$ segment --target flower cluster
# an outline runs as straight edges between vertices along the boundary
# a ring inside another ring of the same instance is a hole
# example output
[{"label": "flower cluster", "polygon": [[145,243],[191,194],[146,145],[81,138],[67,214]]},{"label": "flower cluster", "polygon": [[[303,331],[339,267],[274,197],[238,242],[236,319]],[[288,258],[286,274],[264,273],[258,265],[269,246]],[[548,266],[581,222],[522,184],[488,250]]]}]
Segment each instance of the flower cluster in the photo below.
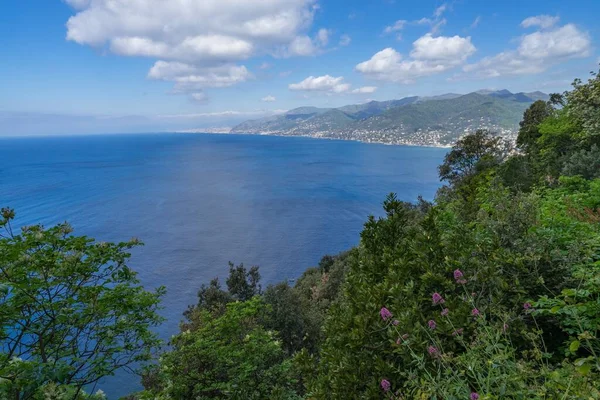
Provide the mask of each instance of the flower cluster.
[{"label": "flower cluster", "polygon": [[434,305],[443,304],[445,301],[442,296],[438,293],[437,292],[433,294],[432,298]]},{"label": "flower cluster", "polygon": [[382,307],[380,311],[380,315],[383,320],[386,321],[391,318],[392,318],[393,315],[392,314],[387,308],[383,307]]},{"label": "flower cluster", "polygon": [[460,269],[456,269],[454,272],[454,277],[455,281],[459,284],[466,284],[467,282],[465,278],[464,280],[464,275],[462,271]]}]

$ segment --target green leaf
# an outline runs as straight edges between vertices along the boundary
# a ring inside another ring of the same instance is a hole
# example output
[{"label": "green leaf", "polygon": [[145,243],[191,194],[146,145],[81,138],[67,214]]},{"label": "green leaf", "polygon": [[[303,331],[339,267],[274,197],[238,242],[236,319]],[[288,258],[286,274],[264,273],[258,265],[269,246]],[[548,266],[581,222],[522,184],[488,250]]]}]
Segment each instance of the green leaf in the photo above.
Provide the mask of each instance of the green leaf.
[{"label": "green leaf", "polygon": [[577,352],[580,346],[580,342],[577,340],[576,340],[572,342],[569,347],[569,350],[574,353]]},{"label": "green leaf", "polygon": [[585,376],[588,375],[592,368],[592,365],[588,363],[586,363],[582,365],[578,367],[577,366],[577,371],[581,374]]}]

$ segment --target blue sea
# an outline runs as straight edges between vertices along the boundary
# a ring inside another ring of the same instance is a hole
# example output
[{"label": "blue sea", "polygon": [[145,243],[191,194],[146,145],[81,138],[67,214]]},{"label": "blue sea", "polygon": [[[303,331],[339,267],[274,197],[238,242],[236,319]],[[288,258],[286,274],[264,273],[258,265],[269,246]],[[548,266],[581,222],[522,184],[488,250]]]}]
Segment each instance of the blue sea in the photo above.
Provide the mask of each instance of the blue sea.
[{"label": "blue sea", "polygon": [[[41,223],[47,226],[65,221],[73,225],[76,234],[87,235],[103,241],[121,241],[138,236],[146,245],[134,250],[130,264],[146,287],[167,286],[163,314],[169,319],[158,331],[165,339],[176,332],[184,310],[195,301],[198,288],[213,277],[226,277],[229,261],[260,266],[263,285],[300,276],[305,269],[316,265],[323,255],[339,253],[357,244],[362,227],[368,216],[382,214],[381,204],[388,192],[396,192],[401,200],[413,201],[420,195],[431,200],[440,184],[436,168],[446,153],[446,149],[396,146],[290,137],[182,134],[147,134],[32,138],[0,138],[0,206],[10,206],[17,211],[17,226]],[[99,386],[113,399],[139,389],[139,378],[120,372]]]}]

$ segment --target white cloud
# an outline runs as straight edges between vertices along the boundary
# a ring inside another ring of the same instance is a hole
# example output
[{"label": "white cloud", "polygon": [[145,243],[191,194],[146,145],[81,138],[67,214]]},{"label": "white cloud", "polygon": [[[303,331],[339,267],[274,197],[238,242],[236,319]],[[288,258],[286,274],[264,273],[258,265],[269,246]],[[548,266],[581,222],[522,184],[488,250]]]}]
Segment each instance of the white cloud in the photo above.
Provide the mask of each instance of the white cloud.
[{"label": "white cloud", "polygon": [[307,35],[301,35],[296,37],[292,41],[283,51],[279,51],[276,55],[285,57],[298,56],[313,56],[319,54],[329,42],[332,31],[324,28],[318,30],[316,35],[312,38]]},{"label": "white cloud", "polygon": [[428,25],[431,27],[430,32],[431,34],[435,35],[440,33],[442,27],[447,24],[447,20],[442,15],[448,10],[449,6],[445,3],[435,9],[433,13],[433,18],[425,17],[415,21],[412,21],[411,24],[422,25]]},{"label": "white cloud", "polygon": [[447,4],[445,3],[440,6],[434,11],[434,17],[439,18],[440,18],[447,9]]},{"label": "white cloud", "polygon": [[272,66],[271,64],[267,62],[263,62],[259,67],[259,69],[264,70],[270,69]]},{"label": "white cloud", "polygon": [[232,86],[250,79],[252,76],[245,66],[239,66],[228,64],[212,67],[201,67],[189,64],[178,62],[157,61],[148,73],[148,78],[157,80],[170,81],[175,82],[175,92],[191,92],[206,88],[219,88]]},{"label": "white cloud", "polygon": [[[315,46],[310,38],[307,44],[305,33],[311,28],[316,7],[316,0],[63,0],[77,11],[67,22],[67,39],[76,43],[106,49],[118,55],[154,58],[158,62],[184,64],[198,76],[203,76],[201,87],[222,87],[247,80],[241,76],[249,75],[244,66],[234,64],[258,55],[277,55],[285,51],[287,55],[312,55],[316,53]],[[213,68],[225,68],[237,75],[223,80],[223,73],[214,73]],[[319,32],[318,38],[320,45],[328,41],[329,30],[325,33]],[[174,81],[193,80],[171,72]],[[212,77],[216,78],[215,83],[207,82]],[[162,75],[158,79],[171,80]],[[156,74],[152,70],[148,76]],[[239,68],[237,74],[233,68]]]},{"label": "white cloud", "polygon": [[397,20],[393,25],[387,26],[384,30],[384,34],[388,34],[402,30],[408,22],[409,21],[403,20]]},{"label": "white cloud", "polygon": [[351,86],[350,84],[344,82],[344,77],[333,77],[328,75],[317,77],[311,76],[298,83],[288,85],[290,90],[299,91],[316,91],[332,93],[341,93],[348,92]]},{"label": "white cloud", "polygon": [[374,86],[367,86],[359,88],[352,90],[351,94],[352,93],[357,94],[367,94],[374,93],[378,88]]},{"label": "white cloud", "polygon": [[413,44],[413,49],[410,54],[412,58],[423,60],[438,61],[442,60],[452,64],[463,62],[477,50],[471,42],[471,37],[464,38],[459,36],[447,37],[442,36],[434,37],[429,33],[416,40]]},{"label": "white cloud", "polygon": [[339,45],[342,46],[348,46],[351,42],[351,38],[349,35],[345,34],[343,34],[340,38]]},{"label": "white cloud", "polygon": [[474,64],[466,65],[462,77],[473,77],[488,78],[509,75],[516,75],[540,73],[554,65],[569,59],[589,57],[591,49],[591,41],[588,34],[581,31],[573,24],[568,24],[561,27],[555,27],[551,29],[538,31],[521,37],[517,49],[508,50],[491,57],[487,57]]},{"label": "white cloud", "polygon": [[380,80],[404,83],[409,83],[420,77],[440,73],[463,64],[469,56],[473,54],[476,50],[469,37],[464,38],[459,36],[449,37],[440,36],[436,37],[429,33],[416,40],[413,44],[413,49],[410,54],[411,59],[403,59],[402,55],[392,48],[387,48],[377,53],[370,59],[357,65],[356,70],[372,78]]},{"label": "white cloud", "polygon": [[482,19],[482,17],[481,16],[477,16],[470,26],[471,29],[473,29],[477,27],[480,23]]},{"label": "white cloud", "polygon": [[200,35],[202,36],[190,37],[185,39],[175,46],[171,46],[166,43],[142,37],[117,37],[112,40],[110,46],[110,50],[114,53],[127,56],[140,56],[169,59],[205,63],[207,59],[213,62],[225,62],[242,60],[250,57],[254,53],[253,44],[247,41],[226,36],[216,35]]},{"label": "white cloud", "polygon": [[545,29],[555,26],[559,20],[558,16],[541,15],[537,16],[534,16],[527,18],[520,23],[523,28],[535,27],[539,27]]},{"label": "white cloud", "polygon": [[317,39],[320,45],[324,47],[328,44],[331,31],[323,28],[318,31],[317,35]]},{"label": "white cloud", "polygon": [[261,99],[264,102],[275,102],[276,100],[276,98],[274,96],[270,95],[267,96]]},{"label": "white cloud", "polygon": [[204,104],[208,103],[209,100],[207,96],[204,92],[196,92],[191,94],[191,98],[196,102],[203,104]]},{"label": "white cloud", "polygon": [[289,56],[309,56],[313,55],[317,53],[318,47],[314,44],[312,39],[305,35],[303,36],[299,36],[294,39],[289,46],[286,55]]}]

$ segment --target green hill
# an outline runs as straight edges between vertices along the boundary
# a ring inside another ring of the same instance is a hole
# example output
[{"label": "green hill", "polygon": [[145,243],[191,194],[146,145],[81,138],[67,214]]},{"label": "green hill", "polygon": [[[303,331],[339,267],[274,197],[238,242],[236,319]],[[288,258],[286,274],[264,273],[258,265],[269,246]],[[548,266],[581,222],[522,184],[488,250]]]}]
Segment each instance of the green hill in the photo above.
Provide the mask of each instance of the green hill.
[{"label": "green hill", "polygon": [[233,128],[231,133],[270,134],[323,137],[389,143],[436,145],[448,145],[467,132],[482,128],[486,128],[506,136],[513,135],[526,108],[537,99],[548,99],[547,95],[541,92],[525,93],[512,93],[507,90],[493,91],[483,90],[465,95],[460,95],[451,93],[433,97],[410,97],[382,102],[374,101],[362,104],[349,105],[334,109],[328,108],[304,107],[291,110],[281,115],[245,122]]}]

